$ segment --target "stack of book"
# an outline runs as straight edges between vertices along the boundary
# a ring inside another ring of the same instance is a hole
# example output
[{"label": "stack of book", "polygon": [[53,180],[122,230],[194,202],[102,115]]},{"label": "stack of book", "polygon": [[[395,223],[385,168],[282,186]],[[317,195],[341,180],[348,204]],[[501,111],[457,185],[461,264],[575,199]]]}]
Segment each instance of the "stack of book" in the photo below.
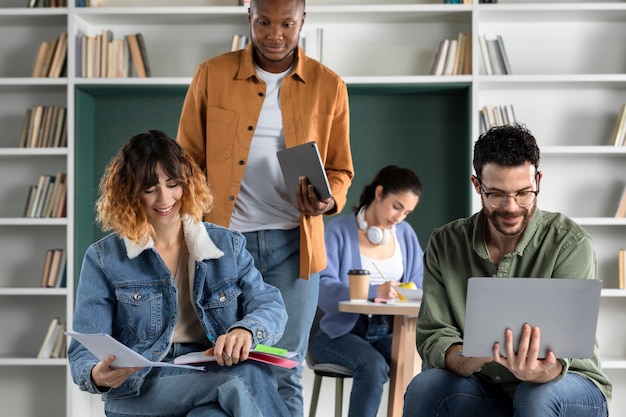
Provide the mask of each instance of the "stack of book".
[{"label": "stack of book", "polygon": [[68,355],[66,353],[67,347],[67,339],[65,335],[66,326],[64,322],[63,323],[59,317],[54,317],[51,322],[37,356],[40,359],[60,358],[64,358]]},{"label": "stack of book", "polygon": [[56,248],[58,249],[47,249],[43,270],[41,281],[41,287],[46,288],[59,288],[65,285],[64,279],[65,277],[66,259],[65,250]]},{"label": "stack of book", "polygon": [[481,133],[486,131],[495,126],[512,125],[516,125],[516,119],[513,105],[508,104],[499,106],[485,105],[479,112],[479,120]]},{"label": "stack of book", "polygon": [[66,213],[66,196],[67,192],[66,177],[66,173],[60,172],[55,175],[41,175],[37,184],[30,187],[27,201],[24,213],[24,217],[37,218],[52,218],[65,217]]},{"label": "stack of book", "polygon": [[65,75],[66,71],[67,49],[68,44],[66,32],[62,32],[59,37],[49,41],[44,41],[40,43],[35,60],[32,72],[32,77],[39,77],[58,78]]},{"label": "stack of book", "polygon": [[120,39],[115,39],[111,30],[105,29],[99,34],[92,36],[81,34],[76,35],[76,64],[75,71],[77,77],[92,78],[123,78],[135,76],[140,77],[151,77],[151,72],[144,38],[141,33],[129,34]]},{"label": "stack of book", "polygon": [[626,103],[622,104],[619,112],[617,116],[615,126],[612,135],[611,139],[610,144],[614,146],[626,146]]},{"label": "stack of book", "polygon": [[471,61],[472,49],[471,32],[465,32],[458,35],[457,39],[445,39],[441,41],[434,55],[432,63],[429,72],[430,75],[458,75],[471,74],[472,60]]},{"label": "stack of book", "polygon": [[27,109],[22,128],[19,140],[19,147],[24,148],[47,147],[65,147],[67,143],[66,116],[66,108],[58,106],[44,106],[38,105]]},{"label": "stack of book", "polygon": [[479,35],[479,43],[485,71],[487,75],[511,75],[512,72],[502,37],[498,35],[494,38],[488,38],[484,35]]}]

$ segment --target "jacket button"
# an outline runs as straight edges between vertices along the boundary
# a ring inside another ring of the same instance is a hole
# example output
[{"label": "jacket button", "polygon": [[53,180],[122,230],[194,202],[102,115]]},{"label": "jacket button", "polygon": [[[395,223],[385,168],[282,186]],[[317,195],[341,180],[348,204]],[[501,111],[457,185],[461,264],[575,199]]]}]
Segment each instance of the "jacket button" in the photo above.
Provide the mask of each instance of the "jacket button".
[{"label": "jacket button", "polygon": [[246,128],[250,131],[254,130],[253,129],[253,126],[249,126]]},{"label": "jacket button", "polygon": [[261,98],[262,96],[263,98],[264,94],[263,92],[259,92],[258,94]]},{"label": "jacket button", "polygon": [[220,293],[219,296],[219,300],[220,302],[224,302],[226,300],[226,296],[222,293]]},{"label": "jacket button", "polygon": [[263,335],[262,331],[258,330],[256,334],[257,338],[259,338],[259,339],[263,337]]},{"label": "jacket button", "polygon": [[231,195],[227,198],[231,201],[232,201],[236,198],[232,195]]},{"label": "jacket button", "polygon": [[239,163],[239,165],[244,165],[245,163],[245,161],[244,160],[240,160]]}]

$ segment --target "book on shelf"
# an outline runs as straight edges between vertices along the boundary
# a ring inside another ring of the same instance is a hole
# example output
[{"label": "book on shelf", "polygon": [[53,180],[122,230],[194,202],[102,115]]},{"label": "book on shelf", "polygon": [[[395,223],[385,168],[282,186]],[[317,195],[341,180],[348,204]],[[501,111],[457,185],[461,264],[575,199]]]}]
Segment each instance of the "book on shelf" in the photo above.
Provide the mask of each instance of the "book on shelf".
[{"label": "book on shelf", "polygon": [[56,340],[62,328],[61,323],[61,319],[58,317],[54,317],[50,323],[47,331],[36,358],[45,359],[50,358]]},{"label": "book on shelf", "polygon": [[50,68],[47,76],[51,78],[58,78],[64,75],[67,58],[68,37],[66,32],[62,32],[57,40],[55,49],[50,66]]},{"label": "book on shelf", "polygon": [[51,352],[51,358],[67,358],[67,337],[65,334],[67,327],[65,322],[61,322],[61,330],[56,339]]},{"label": "book on shelf", "polygon": [[22,148],[49,147],[61,147],[66,146],[66,139],[64,136],[66,133],[66,108],[59,106],[38,106],[27,108],[20,135],[18,146]]},{"label": "book on shelf", "polygon": [[618,257],[618,289],[626,289],[626,249],[620,248],[617,253]]},{"label": "book on shelf", "polygon": [[46,251],[46,253],[41,280],[41,287],[46,287],[47,285],[48,277],[50,273],[50,267],[51,267],[54,250],[50,249]]},{"label": "book on shelf", "polygon": [[36,218],[51,217],[65,217],[67,187],[66,182],[66,174],[60,172],[55,175],[40,175],[38,183],[30,188],[25,210],[24,217]]},{"label": "book on shelf", "polygon": [[455,39],[450,40],[448,49],[444,66],[443,75],[454,75],[455,68],[455,64],[458,57],[458,41],[459,40]]},{"label": "book on shelf", "polygon": [[149,64],[148,56],[147,52],[146,43],[144,37],[141,33],[137,33],[136,36],[139,47],[141,59],[143,64],[145,73],[147,78],[152,76],[151,72],[151,68]]},{"label": "book on shelf", "polygon": [[493,68],[487,46],[487,42],[485,36],[481,34],[478,38],[478,41],[481,53],[482,60],[483,66],[487,75],[493,75]]},{"label": "book on shelf", "polygon": [[54,317],[51,321],[36,358],[42,359],[59,358],[65,358],[66,354],[65,349],[67,345],[65,333],[66,325],[59,317]]},{"label": "book on shelf", "polygon": [[65,70],[67,58],[67,32],[61,32],[58,38],[55,38],[49,42],[45,41],[40,43],[35,59],[32,71],[32,77],[44,77],[57,78],[62,76],[65,74]]},{"label": "book on shelf", "polygon": [[502,37],[498,35],[494,38],[488,38],[482,34],[478,38],[483,65],[486,75],[508,75],[512,74],[511,66],[509,62]]},{"label": "book on shelf", "polygon": [[43,117],[44,106],[38,105],[33,108],[31,115],[32,120],[29,125],[29,129],[27,143],[29,148],[37,147],[40,142],[39,137],[41,124]]},{"label": "book on shelf", "polygon": [[514,109],[512,104],[508,104],[504,105],[484,105],[479,112],[479,127],[481,133],[486,131],[495,126],[510,125],[514,125],[517,123]]},{"label": "book on shelf", "polygon": [[429,75],[443,75],[447,55],[447,51],[449,47],[450,42],[449,38],[441,40],[433,58],[429,72]]},{"label": "book on shelf", "polygon": [[50,182],[50,175],[40,175],[39,180],[36,186],[36,191],[32,201],[28,203],[29,210],[26,216],[27,217],[35,218],[40,216],[42,205],[48,191],[48,186]]},{"label": "book on shelf", "polygon": [[429,75],[458,75],[471,74],[471,32],[460,32],[456,39],[445,39],[441,40],[434,54],[429,71]]},{"label": "book on shelf", "polygon": [[149,77],[151,74],[147,59],[147,55],[144,38],[139,32],[135,34],[129,34],[125,36],[128,43],[134,70],[137,77]]},{"label": "book on shelf", "polygon": [[47,57],[48,57],[48,52],[51,46],[51,42],[45,41],[41,41],[35,59],[31,76],[36,78],[39,77],[46,77],[43,75]]},{"label": "book on shelf", "polygon": [[618,218],[626,217],[626,187],[625,185],[615,213],[615,217]]},{"label": "book on shelf", "polygon": [[19,148],[26,148],[27,146],[28,137],[30,126],[31,119],[32,115],[32,108],[27,108],[25,117],[24,118],[19,138],[18,145]]},{"label": "book on shelf", "polygon": [[53,251],[49,273],[47,277],[47,281],[45,286],[49,288],[57,288],[61,287],[63,280],[63,276],[65,272],[66,257],[65,250],[61,249],[54,249]]},{"label": "book on shelf", "polygon": [[313,27],[302,31],[300,39],[300,44],[304,52],[307,56],[316,60],[322,63],[323,51],[323,28],[319,27]]},{"label": "book on shelf", "polygon": [[89,78],[126,78],[132,75],[133,58],[129,46],[129,36],[132,37],[135,48],[135,52],[139,58],[140,72],[150,76],[150,71],[145,50],[145,43],[141,34],[128,35],[116,40],[112,30],[104,29],[100,34],[92,35],[78,34],[75,41],[76,53],[76,77]]},{"label": "book on shelf", "polygon": [[503,39],[501,35],[496,35],[496,42],[498,47],[499,57],[501,59],[503,67],[504,73],[504,74],[508,75],[512,75],[512,71],[510,63],[508,59],[508,56],[505,48]]},{"label": "book on shelf", "polygon": [[28,8],[44,7],[46,8],[67,7],[67,0],[28,0],[27,5]]},{"label": "book on shelf", "polygon": [[248,36],[240,34],[234,34],[232,38],[231,43],[230,51],[235,51],[240,50],[245,48],[249,41]]},{"label": "book on shelf", "polygon": [[111,44],[113,40],[113,35],[112,31],[108,29],[104,29],[101,34],[99,39],[100,41],[100,45],[99,49],[100,55],[100,63],[99,67],[100,69],[100,77],[105,78],[110,77],[109,72],[109,56],[110,58],[109,49]]},{"label": "book on shelf", "polygon": [[615,146],[626,146],[626,103],[623,103],[621,106],[616,118],[616,120],[610,141],[610,145]]},{"label": "book on shelf", "polygon": [[66,264],[66,257],[65,250],[57,248],[55,249],[47,249],[44,265],[41,281],[41,287],[48,288],[61,288],[64,284],[64,280]]}]

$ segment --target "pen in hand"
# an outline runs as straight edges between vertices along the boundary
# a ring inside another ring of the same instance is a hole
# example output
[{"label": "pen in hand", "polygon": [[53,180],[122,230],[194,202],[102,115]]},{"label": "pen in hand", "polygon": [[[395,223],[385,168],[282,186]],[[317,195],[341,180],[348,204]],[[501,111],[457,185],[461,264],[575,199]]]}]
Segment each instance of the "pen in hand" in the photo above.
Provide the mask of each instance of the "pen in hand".
[{"label": "pen in hand", "polygon": [[[208,339],[215,348],[216,342],[216,341],[214,337],[209,333],[206,334],[206,335]],[[230,361],[231,359],[231,357],[224,351],[222,351],[222,357],[226,360]]]},{"label": "pen in hand", "polygon": [[[379,273],[385,282],[389,282],[389,281],[384,275],[382,272],[374,262],[372,262],[372,264],[374,267]],[[407,298],[405,297],[397,291],[396,290],[396,295],[399,300],[403,301],[407,301]]]}]

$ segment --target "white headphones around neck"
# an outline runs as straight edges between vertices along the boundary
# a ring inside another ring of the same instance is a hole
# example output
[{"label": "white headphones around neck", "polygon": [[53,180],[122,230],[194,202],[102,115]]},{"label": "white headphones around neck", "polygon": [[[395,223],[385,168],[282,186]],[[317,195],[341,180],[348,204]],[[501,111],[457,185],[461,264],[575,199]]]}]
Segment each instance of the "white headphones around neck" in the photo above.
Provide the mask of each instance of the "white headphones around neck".
[{"label": "white headphones around neck", "polygon": [[389,241],[395,228],[395,225],[391,230],[375,226],[369,227],[365,219],[365,214],[366,206],[364,206],[357,212],[357,223],[360,230],[367,231],[366,235],[369,241],[374,244],[383,245],[387,244]]}]

